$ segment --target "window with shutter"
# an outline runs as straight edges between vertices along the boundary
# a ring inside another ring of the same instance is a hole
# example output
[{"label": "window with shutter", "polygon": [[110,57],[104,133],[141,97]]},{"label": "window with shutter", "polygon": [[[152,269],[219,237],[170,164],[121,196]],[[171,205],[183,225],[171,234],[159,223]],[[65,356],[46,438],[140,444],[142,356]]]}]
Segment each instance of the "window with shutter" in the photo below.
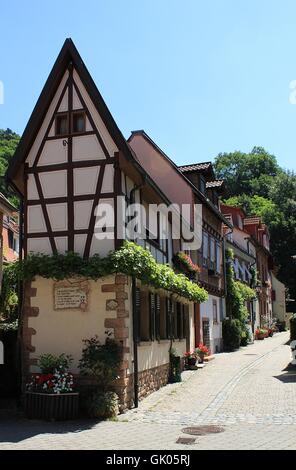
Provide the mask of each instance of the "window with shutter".
[{"label": "window with shutter", "polygon": [[187,305],[183,305],[183,339],[185,339],[186,338],[189,325],[189,306]]},{"label": "window with shutter", "polygon": [[171,326],[172,338],[174,339],[178,338],[177,325],[177,306],[176,302],[172,302],[171,307]]},{"label": "window with shutter", "polygon": [[177,313],[177,323],[176,336],[174,337],[181,339],[183,338],[183,305],[178,302],[176,307]]},{"label": "window with shutter", "polygon": [[143,341],[150,341],[150,303],[148,297],[148,293],[144,291],[140,291],[140,318],[139,322],[140,340]]},{"label": "window with shutter", "polygon": [[155,338],[158,340],[160,340],[160,322],[161,308],[160,299],[159,295],[155,295]]},{"label": "window with shutter", "polygon": [[205,232],[203,232],[203,245],[202,249],[203,255],[203,266],[207,267],[208,266],[209,248],[209,238],[207,233]]},{"label": "window with shutter", "polygon": [[168,338],[167,325],[167,301],[168,299],[164,297],[161,297],[160,300],[160,313],[159,332],[159,339],[162,340],[166,339]]},{"label": "window with shutter", "polygon": [[149,310],[150,328],[150,340],[153,341],[154,341],[155,337],[155,294],[151,293],[149,293]]},{"label": "window with shutter", "polygon": [[141,338],[141,293],[139,288],[136,288],[135,301],[136,306],[136,310],[135,315],[136,313],[137,329],[137,341],[139,342]]},{"label": "window with shutter", "polygon": [[166,299],[166,335],[169,340],[172,336],[172,314],[171,316],[172,310],[172,303],[171,299],[167,298]]}]

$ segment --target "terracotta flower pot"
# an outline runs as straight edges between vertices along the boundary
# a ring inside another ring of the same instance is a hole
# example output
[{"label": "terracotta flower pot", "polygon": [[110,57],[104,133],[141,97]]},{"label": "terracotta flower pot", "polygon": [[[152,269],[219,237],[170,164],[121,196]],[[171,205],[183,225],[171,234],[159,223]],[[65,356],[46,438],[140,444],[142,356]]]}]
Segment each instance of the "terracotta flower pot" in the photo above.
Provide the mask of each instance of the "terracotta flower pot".
[{"label": "terracotta flower pot", "polygon": [[199,354],[199,363],[202,363],[200,364],[204,363],[204,359],[205,355],[203,354]]},{"label": "terracotta flower pot", "polygon": [[195,366],[196,364],[197,359],[193,357],[188,357],[186,361],[188,366]]}]

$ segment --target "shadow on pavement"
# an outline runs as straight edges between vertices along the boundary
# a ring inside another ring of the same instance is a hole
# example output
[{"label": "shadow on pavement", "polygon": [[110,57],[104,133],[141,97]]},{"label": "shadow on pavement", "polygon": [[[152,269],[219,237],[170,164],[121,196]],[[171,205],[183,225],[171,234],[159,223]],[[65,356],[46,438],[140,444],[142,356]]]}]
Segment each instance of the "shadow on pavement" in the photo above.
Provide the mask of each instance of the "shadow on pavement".
[{"label": "shadow on pavement", "polygon": [[41,434],[56,434],[77,433],[91,429],[100,422],[96,420],[82,420],[63,422],[51,422],[35,420],[28,420],[23,418],[17,419],[18,418],[4,419],[4,420],[0,418],[0,443],[16,443]]},{"label": "shadow on pavement", "polygon": [[283,373],[277,376],[275,376],[273,377],[284,383],[291,383],[295,382],[296,385],[296,366],[289,363],[283,371]]}]

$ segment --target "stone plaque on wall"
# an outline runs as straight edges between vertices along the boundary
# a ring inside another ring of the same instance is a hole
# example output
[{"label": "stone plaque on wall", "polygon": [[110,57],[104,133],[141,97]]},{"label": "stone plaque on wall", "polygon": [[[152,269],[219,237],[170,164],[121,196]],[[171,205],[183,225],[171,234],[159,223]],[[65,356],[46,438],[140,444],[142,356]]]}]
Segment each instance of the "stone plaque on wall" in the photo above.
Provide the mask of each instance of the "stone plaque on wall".
[{"label": "stone plaque on wall", "polygon": [[89,286],[87,281],[63,281],[54,283],[54,310],[67,309],[79,309],[82,311],[87,311],[88,306]]}]

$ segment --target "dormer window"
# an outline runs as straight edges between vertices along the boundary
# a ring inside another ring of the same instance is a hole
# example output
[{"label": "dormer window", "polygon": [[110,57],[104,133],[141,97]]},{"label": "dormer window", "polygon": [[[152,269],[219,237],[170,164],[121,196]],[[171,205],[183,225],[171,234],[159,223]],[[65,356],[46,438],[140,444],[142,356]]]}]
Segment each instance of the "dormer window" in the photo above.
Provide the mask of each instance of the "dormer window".
[{"label": "dormer window", "polygon": [[69,133],[68,118],[68,114],[66,113],[62,113],[64,114],[59,114],[56,116],[55,123],[55,134],[58,135],[65,135]]},{"label": "dormer window", "polygon": [[74,112],[72,115],[72,132],[75,133],[84,133],[86,128],[86,121],[85,112],[81,111],[83,112]]}]

